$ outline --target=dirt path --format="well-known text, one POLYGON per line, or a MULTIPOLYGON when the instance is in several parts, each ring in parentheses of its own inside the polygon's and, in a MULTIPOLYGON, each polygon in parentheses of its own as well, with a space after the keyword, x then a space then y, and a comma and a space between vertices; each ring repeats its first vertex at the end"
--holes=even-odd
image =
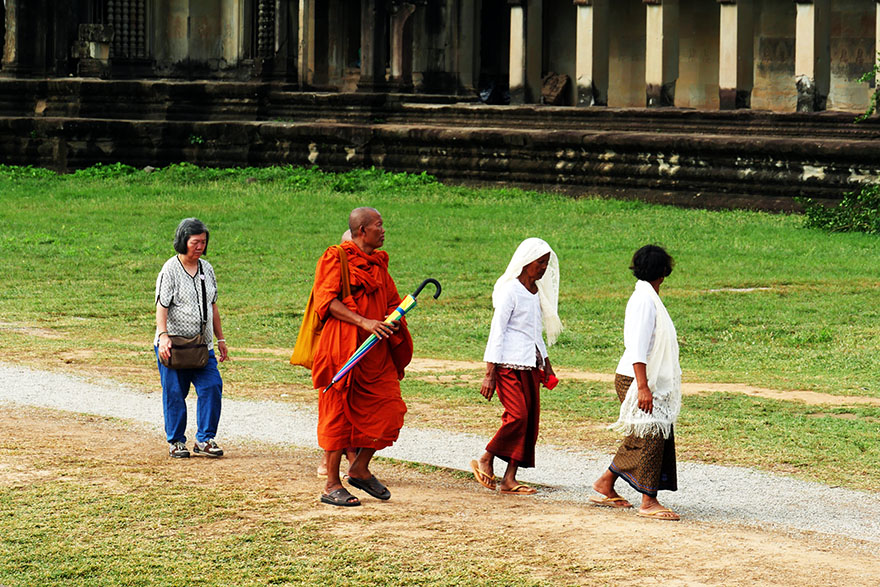
MULTIPOLYGON (((800 390, 782 391, 742 384, 683 382, 681 391, 687 395, 714 393, 739 393, 751 396, 784 401, 796 401, 811 405, 845 406, 854 405, 880 406, 880 398, 838 396, 829 394, 800 390)), ((418 357, 413 359, 407 370, 412 376, 426 381, 452 383, 456 382, 475 383, 481 379, 486 365, 481 362, 423 358, 418 357)), ((613 383, 613 374, 561 368, 556 372, 561 380, 587 381, 613 383)), ((290 352, 282 349, 260 348, 241 349, 248 354, 266 354, 278 356, 287 356, 290 352)))
MULTIPOLYGON (((166 484, 173 475, 175 491, 195 491, 206 482, 222 491, 240 489, 243 483, 259 492, 259 508, 245 501, 237 518, 217 525, 222 533, 247 535, 256 524, 315 525, 320 532, 398 556, 401 560, 428 566, 451 557, 486 561, 473 569, 476 577, 491 577, 492 569, 504 565, 551 584, 676 585, 877 585, 880 575, 873 550, 858 541, 829 539, 813 534, 785 534, 778 531, 683 520, 678 523, 644 521, 627 512, 585 507, 572 504, 490 494, 469 479, 445 471, 426 472, 384 461, 377 472, 395 493, 387 504, 365 498, 363 507, 342 510, 317 503, 318 480, 313 475, 317 452, 303 449, 272 450, 268 445, 226 444, 229 457, 214 461, 172 462, 158 443, 127 443, 125 453, 100 449, 124 443, 142 431, 138 426, 116 420, 19 406, 14 410, 0 410, 0 489, 31 487, 60 481, 117 491, 126 470, 135 467, 146 484, 166 484)), ((145 532, 163 532, 161 525, 145 532)))
MULTIPOLYGON (((880 398, 864 397, 840 396, 803 390, 793 390, 783 391, 741 384, 701 382, 683 382, 682 387, 683 394, 690 395, 710 393, 739 393, 751 396, 784 401, 796 401, 811 405, 842 406, 880 406, 880 398)), ((483 362, 424 358, 414 358, 408 370, 414 376, 425 381, 455 383, 476 383, 482 376, 484 366, 483 362)), ((37 327, 23 323, 0 322, 0 329, 40 338, 53 339, 65 338, 64 334, 51 329, 37 327)), ((560 379, 613 383, 613 374, 562 368, 558 372, 560 379)), ((237 348, 233 360, 246 362, 260 359, 238 356, 238 352, 253 355, 267 355, 279 357, 289 357, 290 348, 237 348)), ((69 363, 79 359, 88 358, 89 351, 74 351, 61 356, 62 361, 69 363)), ((126 344, 136 344, 131 341, 118 340, 126 344)))

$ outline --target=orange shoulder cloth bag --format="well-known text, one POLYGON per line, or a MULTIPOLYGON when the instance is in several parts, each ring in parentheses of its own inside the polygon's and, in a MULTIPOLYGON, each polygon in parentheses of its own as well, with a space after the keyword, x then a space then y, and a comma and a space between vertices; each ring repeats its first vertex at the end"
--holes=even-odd
MULTIPOLYGON (((311 293, 303 314, 303 319, 290 361, 291 365, 300 365, 308 369, 312 368, 314 354, 324 323, 319 317, 314 307, 314 288, 311 293)), ((338 252, 341 265, 341 300, 351 295, 348 259, 344 248, 339 245, 334 245, 338 252)))

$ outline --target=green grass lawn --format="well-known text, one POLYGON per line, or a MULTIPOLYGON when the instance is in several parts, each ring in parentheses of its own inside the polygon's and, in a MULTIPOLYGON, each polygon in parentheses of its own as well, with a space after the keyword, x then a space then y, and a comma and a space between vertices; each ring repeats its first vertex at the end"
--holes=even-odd
POLYGON ((562 276, 559 310, 566 329, 552 353, 556 365, 612 372, 621 351, 623 311, 634 282, 627 268, 632 252, 643 243, 662 243, 678 263, 661 292, 679 332, 685 378, 880 397, 874 359, 880 349, 880 238, 862 234, 832 234, 801 228, 801 217, 740 211, 712 212, 600 199, 580 199, 510 190, 479 190, 443 186, 423 177, 359 171, 340 176, 299 169, 225 170, 204 171, 184 166, 147 174, 120 175, 116 169, 96 168, 67 177, 19 168, 0 171, 0 276, 0 319, 62 328, 86 339, 113 337, 151 342, 155 275, 172 252, 171 242, 178 220, 189 215, 203 219, 213 232, 207 258, 215 265, 221 290, 220 304, 231 348, 250 346, 292 347, 313 276, 315 262, 325 247, 338 241, 353 206, 375 205, 385 217, 392 272, 401 291, 410 291, 428 275, 441 281, 445 291, 437 302, 425 298, 411 318, 418 356, 480 360, 491 314, 491 289, 520 240, 530 236, 544 237, 559 254, 562 276))
MULTIPOLYGON (((742 211, 688 210, 627 201, 567 197, 508 189, 478 189, 442 186, 430 178, 363 170, 337 175, 306 169, 203 170, 184 165, 147 173, 116 167, 97 167, 65 177, 31 168, 0 168, 0 276, 0 322, 38 326, 61 334, 61 339, 31 339, 24 336, 0 336, 0 352, 9 352, 12 345, 31 345, 36 353, 56 353, 71 347, 95 350, 106 364, 152 363, 154 278, 172 251, 172 235, 181 217, 198 216, 212 229, 208 257, 217 272, 225 334, 234 358, 240 348, 292 349, 319 255, 339 240, 352 207, 369 204, 384 213, 392 271, 401 292, 411 291, 427 276, 444 284, 439 301, 425 295, 410 319, 417 356, 480 361, 491 317, 491 289, 519 242, 530 235, 546 239, 559 255, 562 277, 559 310, 566 329, 551 352, 555 366, 612 373, 621 352, 624 307, 635 282, 627 267, 634 249, 649 242, 663 244, 676 259, 676 268, 660 291, 678 330, 685 380, 742 383, 785 390, 812 390, 837 395, 880 396, 875 358, 880 352, 880 239, 873 235, 828 233, 803 228, 801 217, 742 211)), ((795 471, 810 478, 876 488, 880 408, 808 409, 800 404, 715 394, 686 400, 679 446, 685 457, 795 471), (866 463, 867 473, 848 480, 848 472, 866 463)), ((613 421, 616 405, 603 386, 570 384, 562 395, 544 394, 542 436, 562 443, 584 425, 613 421)), ((230 363, 223 369, 231 392, 308 383, 308 374, 279 360, 230 363)), ((407 380, 402 384, 405 396, 459 412, 464 430, 470 413, 482 409, 476 389, 407 380)), ((590 432, 596 446, 611 446, 612 437, 590 432)), ((473 430, 482 431, 494 414, 473 419, 473 430)))
MULTIPOLYGON (((208 257, 217 272, 225 334, 234 360, 222 367, 228 396, 277 399, 278 390, 290 390, 292 401, 314 401, 306 371, 256 349, 292 350, 319 254, 339 239, 351 208, 369 204, 384 213, 392 272, 402 293, 413 289, 427 276, 444 284, 439 301, 425 295, 409 318, 418 356, 480 361, 491 315, 491 289, 521 239, 539 235, 555 248, 561 263, 560 315, 567 329, 551 352, 555 366, 612 373, 622 350, 622 319, 634 281, 627 268, 634 249, 651 241, 666 246, 677 262, 661 293, 678 330, 685 380, 751 384, 783 390, 811 390, 837 395, 880 397, 875 357, 880 353, 880 238, 862 234, 836 234, 804 229, 801 217, 750 212, 688 210, 624 201, 567 197, 510 190, 442 186, 430 178, 360 170, 339 176, 306 169, 201 170, 185 164, 147 174, 117 166, 92 168, 66 177, 32 168, 0 168, 0 351, 5 358, 40 365, 66 353, 85 352, 85 369, 158 387, 152 351, 155 276, 173 252, 171 241, 180 218, 197 215, 212 229, 208 257)), ((270 453, 256 449, 242 461, 222 460, 230 469, 207 483, 193 471, 184 479, 151 457, 104 459, 99 447, 71 457, 53 449, 59 441, 38 436, 23 448, 12 433, 0 446, 0 454, 12 463, 26 462, 33 480, 0 488, 0 584, 332 584, 497 584, 552 584, 551 578, 505 569, 502 533, 486 532, 498 556, 483 556, 465 533, 418 546, 347 541, 333 533, 342 527, 338 518, 313 515, 312 478, 291 494, 284 474, 270 481, 256 463, 270 453), (256 466, 249 483, 240 483, 238 467, 256 466), (205 555, 195 548, 209 535, 205 555)), ((675 434, 679 459, 759 468, 831 484, 876 491, 880 480, 880 407, 832 407, 717 393, 687 397, 675 434)), ((611 452, 618 438, 603 427, 615 419, 618 405, 607 383, 565 382, 542 398, 542 442, 611 452)), ((498 401, 487 406, 474 385, 440 383, 409 376, 401 383, 412 423, 487 435, 498 424, 498 401)), ((364 519, 362 532, 396 515, 409 528, 409 514, 391 511, 364 519)), ((568 569, 559 561, 536 567, 558 573, 568 569)), ((437 527, 448 527, 449 512, 439 512, 437 527)))

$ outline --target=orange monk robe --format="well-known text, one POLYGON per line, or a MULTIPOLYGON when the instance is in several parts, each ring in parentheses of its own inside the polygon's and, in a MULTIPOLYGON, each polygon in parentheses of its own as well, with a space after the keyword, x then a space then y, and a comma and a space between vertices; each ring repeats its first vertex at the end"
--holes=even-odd
MULTIPOLYGON (((318 442, 324 450, 339 450, 351 447, 380 449, 390 446, 398 437, 406 409, 400 390, 399 380, 412 357, 412 338, 403 319, 400 330, 393 337, 380 340, 362 358, 343 380, 335 384, 332 389, 319 395, 318 442)), ((315 308, 320 318, 326 320, 314 354, 312 377, 315 388, 322 390, 329 385, 333 377, 369 334, 356 326, 334 318, 329 311, 330 303, 341 295, 341 266, 336 248, 327 249, 317 264, 314 284, 315 308)), ((348 258, 352 296, 340 300, 351 310, 364 317, 381 321, 397 307, 401 300, 395 284, 388 271, 388 253, 378 250, 368 255, 361 251, 353 241, 342 243, 348 258)))

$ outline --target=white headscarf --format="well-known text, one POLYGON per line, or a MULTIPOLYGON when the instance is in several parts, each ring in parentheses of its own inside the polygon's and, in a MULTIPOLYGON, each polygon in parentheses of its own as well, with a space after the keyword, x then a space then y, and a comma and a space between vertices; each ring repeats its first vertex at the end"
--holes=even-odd
POLYGON ((500 302, 499 298, 501 286, 519 276, 525 266, 550 252, 550 258, 547 269, 543 277, 536 282, 543 318, 544 329, 546 333, 548 346, 553 345, 563 328, 558 315, 558 302, 560 275, 558 258, 548 243, 539 238, 528 238, 521 243, 516 250, 504 274, 496 281, 493 292, 493 306, 497 307, 500 302))

